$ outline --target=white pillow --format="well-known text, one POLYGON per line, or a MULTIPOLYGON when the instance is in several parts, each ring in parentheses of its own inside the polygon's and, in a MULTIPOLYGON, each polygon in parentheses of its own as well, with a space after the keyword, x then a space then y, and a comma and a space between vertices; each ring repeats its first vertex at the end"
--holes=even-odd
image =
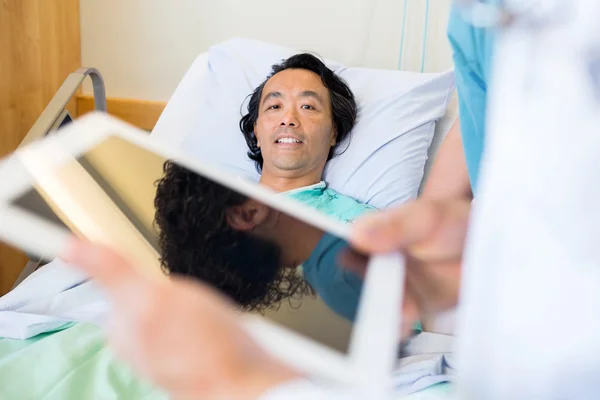
MULTIPOLYGON (((437 120, 443 116, 454 88, 454 76, 452 71, 436 74, 425 74, 399 71, 358 68, 346 68, 336 62, 324 60, 326 64, 348 83, 355 95, 359 109, 358 121, 349 138, 349 142, 340 144, 340 149, 345 151, 327 163, 323 177, 330 187, 346 195, 380 208, 404 202, 417 196, 437 120)), ((239 120, 246 111, 248 96, 270 73, 271 66, 300 51, 258 41, 236 38, 213 46, 208 53, 208 65, 197 60, 175 92, 153 131, 153 136, 163 140, 176 140, 186 152, 207 162, 217 164, 232 173, 258 182, 259 176, 254 163, 247 156, 247 147, 239 126, 239 120), (186 82, 196 86, 190 88, 186 82)))

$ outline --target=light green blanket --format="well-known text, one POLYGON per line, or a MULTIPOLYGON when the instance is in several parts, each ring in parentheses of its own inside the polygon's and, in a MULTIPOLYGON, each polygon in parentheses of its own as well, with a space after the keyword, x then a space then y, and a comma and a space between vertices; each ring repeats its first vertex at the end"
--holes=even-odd
MULTIPOLYGON (((0 338, 0 398, 20 400, 101 400, 122 399, 167 400, 168 395, 145 380, 138 377, 123 363, 119 360, 105 343, 105 334, 101 329, 91 324, 79 323, 58 331, 42 334, 28 340, 16 340, 0 338)), ((407 400, 447 399, 451 392, 448 384, 440 384, 420 392, 400 398, 407 400)))
POLYGON ((42 334, 28 340, 14 340, 0 338, 0 398, 5 399, 32 400, 133 399, 163 400, 169 397, 143 379, 137 378, 128 367, 118 360, 105 343, 105 336, 102 330, 94 325, 81 323, 56 332, 42 334))

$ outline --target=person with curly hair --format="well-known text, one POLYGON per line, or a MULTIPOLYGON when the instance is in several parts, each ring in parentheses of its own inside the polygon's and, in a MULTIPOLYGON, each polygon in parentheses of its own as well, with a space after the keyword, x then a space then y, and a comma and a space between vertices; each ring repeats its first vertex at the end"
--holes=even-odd
MULTIPOLYGON (((161 262, 165 272, 192 276, 216 286, 246 310, 257 311, 278 306, 283 299, 298 299, 316 291, 333 311, 350 320, 354 318, 362 282, 357 276, 337 266, 336 255, 345 246, 344 242, 187 170, 167 161, 164 176, 158 183, 156 198, 156 224, 160 234, 161 262)), ((355 123, 357 108, 354 96, 347 84, 314 55, 304 53, 295 55, 272 67, 272 73, 253 92, 248 103, 248 113, 240 120, 240 127, 249 149, 248 156, 254 161, 261 176, 259 184, 266 186, 281 195, 295 199, 315 208, 347 224, 373 208, 328 188, 322 177, 326 162, 336 155, 338 145, 347 139, 355 123)))
POLYGON ((160 231, 159 238, 162 265, 164 272, 192 276, 216 286, 244 309, 251 311, 260 311, 287 298, 312 292, 302 277, 296 273, 296 267, 306 260, 322 236, 321 231, 213 181, 192 172, 172 162, 166 162, 164 166, 165 175, 159 182, 155 200, 156 212, 155 221, 160 231))

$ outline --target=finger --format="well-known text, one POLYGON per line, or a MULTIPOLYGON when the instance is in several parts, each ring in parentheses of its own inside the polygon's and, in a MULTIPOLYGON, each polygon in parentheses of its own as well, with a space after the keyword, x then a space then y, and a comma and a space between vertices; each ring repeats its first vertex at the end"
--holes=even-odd
POLYGON ((440 217, 438 208, 432 203, 419 200, 385 211, 369 214, 357 220, 353 226, 350 239, 351 244, 359 251, 371 253, 387 252, 404 248, 425 238, 435 227, 439 221, 440 217))
POLYGON ((401 310, 401 325, 400 329, 401 339, 403 340, 411 336, 414 326, 419 320, 419 309, 418 304, 411 292, 412 291, 409 285, 406 285, 405 292, 405 296, 402 303, 401 310))
POLYGON ((411 203, 392 210, 369 215, 356 222, 350 240, 351 244, 360 251, 375 253, 387 252, 395 250, 403 250, 423 259, 431 258, 457 257, 461 256, 468 222, 468 216, 470 209, 470 203, 466 201, 440 202, 418 200, 411 203))
POLYGON ((434 262, 448 262, 461 260, 466 238, 471 204, 467 201, 445 202, 440 208, 440 218, 437 225, 425 239, 417 242, 413 245, 409 246, 408 253, 413 257, 419 260, 431 263, 434 262))
POLYGON ((66 252, 61 258, 75 267, 80 269, 86 273, 93 279, 106 289, 114 292, 124 289, 128 291, 132 286, 144 279, 136 270, 129 261, 116 252, 108 248, 77 239, 70 243, 66 252))
POLYGON ((460 288, 461 265, 460 261, 445 262, 439 263, 423 263, 415 262, 414 259, 409 259, 407 263, 406 276, 407 283, 410 287, 414 298, 419 300, 418 304, 420 312, 426 315, 439 312, 455 306, 457 302, 460 288))

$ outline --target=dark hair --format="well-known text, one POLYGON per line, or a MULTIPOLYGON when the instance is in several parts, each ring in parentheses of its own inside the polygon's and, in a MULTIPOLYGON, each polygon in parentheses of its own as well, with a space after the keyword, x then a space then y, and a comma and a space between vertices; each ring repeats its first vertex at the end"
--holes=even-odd
MULTIPOLYGON (((303 69, 311 71, 320 76, 322 83, 328 88, 330 96, 333 123, 337 131, 337 144, 341 143, 346 137, 354 126, 357 114, 357 107, 353 93, 345 81, 328 68, 323 62, 313 55, 305 53, 292 56, 281 63, 272 66, 272 71, 265 81, 258 86, 251 95, 247 108, 248 113, 240 119, 240 127, 249 148, 248 156, 256 163, 257 171, 261 172, 263 164, 263 158, 254 133, 254 126, 258 119, 260 102, 265 84, 272 76, 286 69, 303 69)), ((328 160, 334 156, 337 145, 330 150, 328 160)))
POLYGON ((159 232, 160 262, 164 272, 193 277, 213 285, 246 310, 259 311, 276 306, 285 298, 299 297, 313 291, 301 276, 297 275, 295 269, 281 268, 279 246, 272 242, 244 232, 235 230, 228 225, 225 215, 228 209, 245 203, 248 199, 240 194, 167 160, 163 167, 164 176, 157 181, 155 223, 159 232))

